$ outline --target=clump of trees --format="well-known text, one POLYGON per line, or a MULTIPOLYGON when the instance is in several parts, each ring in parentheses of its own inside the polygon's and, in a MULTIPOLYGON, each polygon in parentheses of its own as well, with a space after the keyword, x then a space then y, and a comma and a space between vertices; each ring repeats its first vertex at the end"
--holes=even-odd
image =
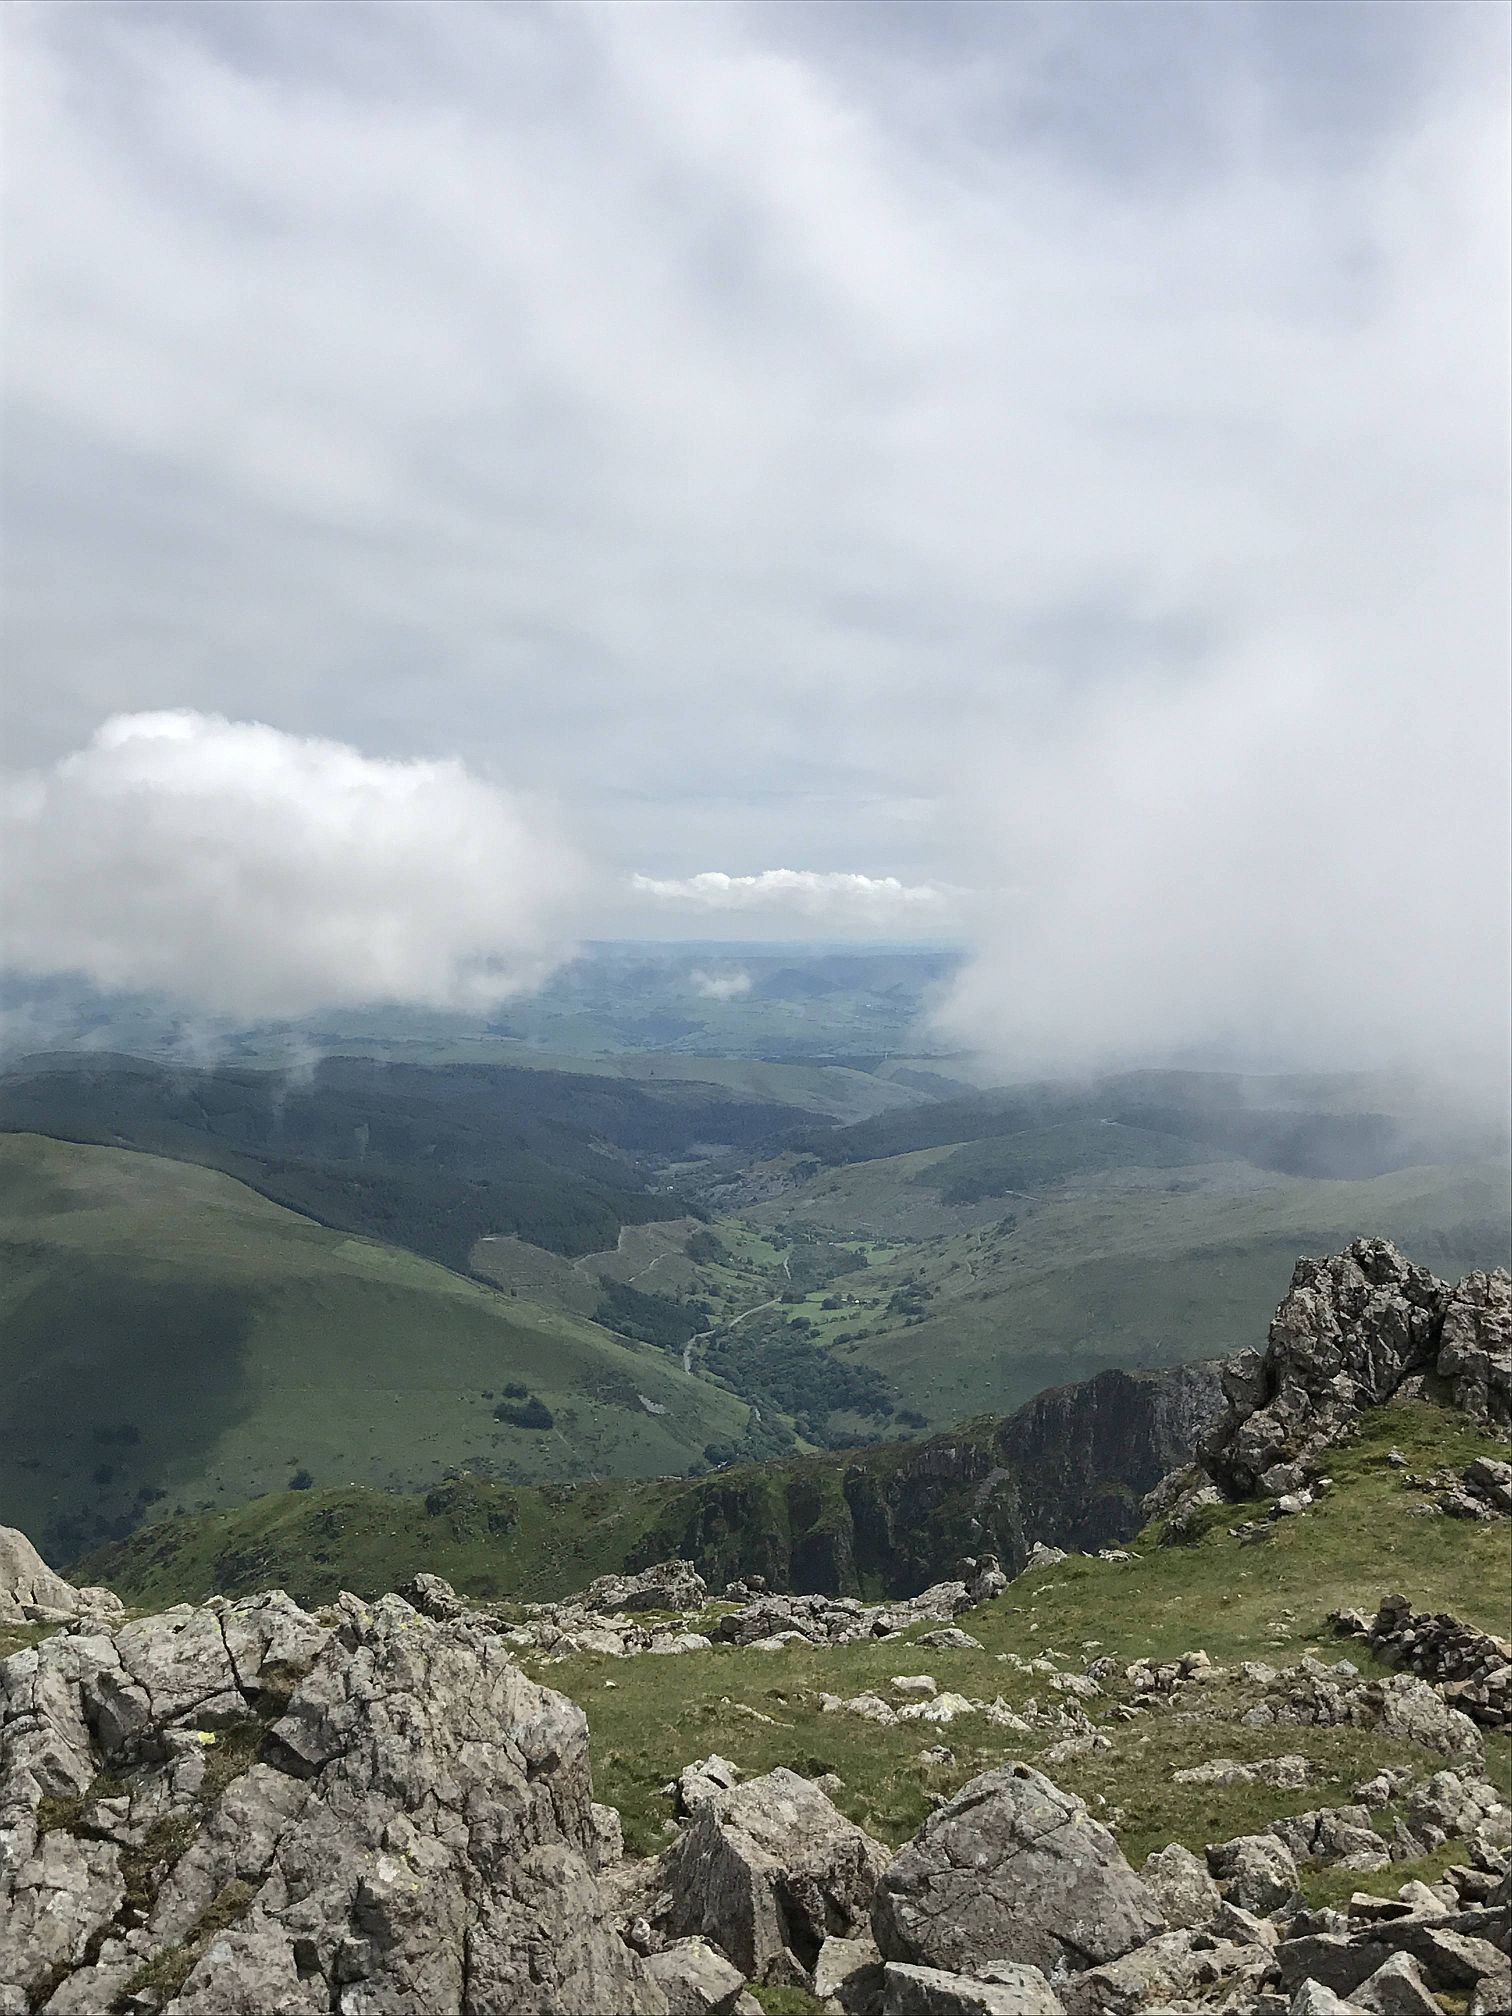
POLYGON ((627 1283, 606 1280, 594 1317, 598 1322, 622 1335, 676 1352, 705 1326, 708 1314, 699 1305, 673 1297, 642 1291, 627 1283))
MULTIPOLYGON (((495 1418, 508 1425, 524 1429, 544 1431, 554 1427, 554 1415, 540 1398, 529 1393, 523 1400, 503 1399, 494 1408, 495 1418)), ((506 1386, 506 1393, 512 1389, 506 1386)), ((519 1388, 522 1393, 527 1389, 519 1388)))

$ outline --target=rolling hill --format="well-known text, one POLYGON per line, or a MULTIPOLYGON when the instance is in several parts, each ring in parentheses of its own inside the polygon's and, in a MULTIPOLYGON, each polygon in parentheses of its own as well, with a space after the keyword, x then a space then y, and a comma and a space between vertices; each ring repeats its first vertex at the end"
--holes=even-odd
POLYGON ((289 1207, 344 1231, 376 1236, 465 1271, 473 1244, 484 1234, 505 1233, 570 1256, 611 1247, 623 1226, 679 1215, 688 1207, 657 1178, 658 1167, 712 1147, 756 1150, 816 1116, 714 1085, 669 1078, 644 1087, 598 1076, 457 1064, 435 1067, 343 1057, 326 1057, 303 1079, 267 1069, 194 1070, 124 1057, 71 1055, 31 1060, 0 1077, 0 1129, 145 1150, 221 1169, 289 1207))
POLYGON ((709 1382, 686 1376, 676 1356, 616 1338, 584 1316, 469 1281, 417 1256, 315 1224, 218 1172, 176 1160, 22 1135, 0 1136, 0 1522, 21 1525, 61 1558, 126 1531, 146 1514, 232 1503, 307 1476, 315 1484, 424 1489, 453 1467, 520 1481, 683 1472, 709 1442, 739 1442, 748 1428, 748 1406, 709 1382), (550 1428, 519 1426, 494 1414, 535 1396, 553 1419, 550 1428))

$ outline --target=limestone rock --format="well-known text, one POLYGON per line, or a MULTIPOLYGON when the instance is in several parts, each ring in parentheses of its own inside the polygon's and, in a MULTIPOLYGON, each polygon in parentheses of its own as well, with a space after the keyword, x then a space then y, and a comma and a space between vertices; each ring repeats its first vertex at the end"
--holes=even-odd
POLYGON ((467 1606, 445 1579, 431 1573, 423 1572, 414 1576, 411 1581, 400 1586, 397 1593, 422 1614, 437 1621, 446 1621, 466 1614, 467 1606))
POLYGON ((1177 1929, 1200 1929, 1210 1924, 1224 1900, 1204 1861, 1180 1843, 1173 1843, 1147 1857, 1140 1873, 1169 1925, 1177 1929))
POLYGON ((890 1961, 884 1970, 881 2016, 1061 2016, 1061 2005, 1041 1972, 1036 1967, 1001 1965, 992 1970, 997 1979, 977 1979, 928 1967, 890 1961))
POLYGON ((1353 2016, 1355 2005, 1342 1999, 1324 1984, 1309 1978, 1300 1985, 1289 2006, 1289 2016, 1353 2016))
POLYGON ((1296 1860, 1284 1843, 1269 1834, 1237 1837, 1207 1849, 1208 1868, 1221 1885, 1228 1900, 1258 1916, 1266 1916, 1288 1902, 1297 1890, 1296 1860))
POLYGON ((782 1767, 730 1790, 718 1790, 701 1802, 686 1833, 661 1856, 654 1877, 654 1925, 668 1938, 699 1934, 713 1942, 751 1979, 807 1977, 827 1936, 848 1938, 864 1930, 875 1886, 888 1861, 888 1850, 846 1819, 811 1781, 782 1767))
POLYGON ((334 1629, 279 1597, 174 1610, 106 1634, 63 1633, 0 1664, 0 1977, 60 2013, 138 2007, 134 1981, 148 1964, 173 1956, 183 1979, 163 2005, 177 2016, 283 2016, 336 2008, 369 2016, 494 2016, 665 2016, 666 1998, 611 1928, 593 1866, 599 1852, 581 1711, 523 1676, 496 1635, 467 1620, 435 1624, 395 1597, 370 1606, 342 1597, 334 1629))
POLYGON ((682 1559, 660 1562, 634 1575, 606 1575, 592 1582, 580 1601, 587 1610, 601 1612, 630 1612, 651 1609, 682 1613, 703 1607, 708 1597, 707 1586, 691 1562, 682 1559))
POLYGON ((697 1937, 680 1940, 645 1958, 645 1973, 666 1998, 667 2016, 731 2016, 744 1993, 744 1976, 706 1941, 697 1937))
POLYGON ((1289 1289, 1272 1322, 1263 1359, 1230 1382, 1231 1413, 1205 1445, 1200 1460, 1216 1481, 1235 1496, 1256 1495, 1264 1475, 1276 1465, 1300 1464, 1338 1439, 1360 1409, 1387 1401, 1406 1378, 1431 1366, 1451 1292, 1426 1270, 1411 1265, 1388 1241, 1359 1239, 1343 1253, 1324 1260, 1299 1259, 1289 1289))
POLYGON ((0 1624, 59 1623, 90 1616, 104 1623, 123 1615, 122 1602, 109 1591, 98 1588, 76 1588, 48 1567, 25 1534, 14 1528, 0 1526, 0 1624))
POLYGON ((1115 1959, 1163 1929, 1164 1922, 1154 1895, 1129 1867, 1111 1834, 1091 1818, 1082 1803, 1024 1764, 1009 1764, 973 1779, 928 1821, 880 1879, 871 1922, 879 1948, 887 1959, 975 1974, 989 1961, 1006 1958, 1038 1967, 1049 1976, 1115 1959))
POLYGON ((1352 2001, 1370 2016, 1442 2016, 1441 2006, 1434 1997, 1417 1963, 1406 1953, 1397 1953, 1385 1962, 1353 1991, 1352 2001))
POLYGON ((1489 1272, 1473 1272, 1458 1284, 1449 1296, 1440 1333, 1436 1370, 1449 1384, 1456 1404, 1489 1426, 1507 1427, 1512 1421, 1512 1279, 1504 1268, 1489 1272))

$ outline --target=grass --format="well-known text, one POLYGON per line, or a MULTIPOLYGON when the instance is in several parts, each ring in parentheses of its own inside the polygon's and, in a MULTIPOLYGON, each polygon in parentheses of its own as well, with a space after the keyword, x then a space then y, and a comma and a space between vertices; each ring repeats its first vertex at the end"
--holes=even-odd
MULTIPOLYGON (((1393 1238, 1415 1259, 1453 1277, 1477 1265, 1506 1264, 1512 1247, 1506 1167, 1412 1168, 1357 1182, 1283 1176, 1220 1160, 1178 1169, 1130 1168, 1049 1184, 1027 1198, 997 1196, 958 1206, 943 1203, 937 1186, 956 1151, 938 1148, 821 1171, 801 1187, 739 1214, 741 1225, 767 1232, 793 1219, 832 1239, 882 1242, 865 1274, 837 1278, 832 1288, 864 1297, 863 1306, 825 1313, 806 1305, 821 1343, 848 1333, 856 1340, 836 1349, 883 1372, 906 1405, 937 1427, 981 1411, 1008 1412, 1045 1387, 1087 1377, 1108 1366, 1151 1367, 1230 1352, 1261 1341, 1299 1253, 1333 1251, 1364 1230, 1393 1238), (922 1285, 922 1322, 887 1313, 888 1297, 909 1275, 922 1285)), ((722 1221, 715 1228, 730 1245, 730 1227, 722 1221)))
MULTIPOLYGON (((631 1848, 646 1853, 669 1839, 670 1807, 662 1788, 686 1762, 716 1749, 751 1774, 782 1764, 811 1776, 833 1770, 844 1783, 836 1803, 881 1839, 901 1843, 923 1822, 932 1792, 948 1796, 975 1773, 1018 1755, 1032 1762, 1055 1736, 997 1731, 979 1718, 886 1727, 820 1708, 819 1694, 889 1693, 893 1676, 927 1669, 943 1689, 982 1699, 1054 1701, 1046 1676, 1022 1673, 1002 1655, 1051 1654, 1065 1670, 1082 1670, 1093 1657, 1170 1659, 1200 1648, 1227 1669, 1248 1658, 1289 1665, 1307 1653, 1369 1665, 1357 1642, 1335 1638, 1325 1618, 1345 1604, 1371 1610, 1386 1591, 1399 1587, 1420 1607, 1451 1610, 1503 1635, 1508 1631, 1508 1526, 1415 1516, 1416 1497, 1384 1459, 1394 1445, 1417 1467, 1456 1467, 1494 1447, 1458 1416, 1418 1402, 1379 1410, 1358 1440, 1335 1454, 1336 1490, 1303 1517, 1278 1523, 1264 1545, 1245 1545, 1226 1530, 1247 1516, 1241 1507, 1190 1546, 1158 1547, 1147 1535, 1135 1559, 1116 1564, 1078 1558, 1028 1574, 966 1621, 982 1650, 934 1650, 903 1641, 767 1653, 724 1647, 680 1658, 539 1662, 539 1677, 580 1701, 589 1719, 597 1795, 620 1809, 631 1848), (925 1765, 921 1754, 944 1747, 947 1761, 925 1765)), ((1435 1768, 1438 1761, 1364 1730, 1251 1727, 1242 1720, 1250 1695, 1222 1674, 1184 1691, 1176 1708, 1103 1724, 1113 1749, 1047 1768, 1111 1824, 1134 1859, 1175 1838, 1197 1848, 1290 1812, 1347 1801, 1352 1784, 1387 1764, 1435 1768), (1316 1769, 1304 1791, 1175 1784, 1176 1768, 1216 1756, 1248 1760, 1285 1753, 1304 1754, 1316 1769)), ((1509 1745, 1488 1743, 1488 1764, 1505 1786, 1509 1745)), ((1089 1704, 1096 1720, 1129 1691, 1116 1684, 1110 1698, 1089 1704)))
POLYGON ((166 1159, 27 1136, 3 1136, 0 1145, 0 1383, 7 1395, 7 1433, 0 1448, 0 1521, 25 1529, 44 1551, 64 1560, 125 1530, 147 1511, 197 1510, 282 1488, 302 1468, 317 1485, 422 1488, 456 1465, 516 1480, 680 1472, 709 1440, 740 1438, 748 1409, 720 1388, 688 1377, 668 1354, 622 1342, 573 1311, 495 1292, 416 1256, 322 1228, 216 1172, 166 1159), (508 1427, 492 1413, 498 1390, 514 1379, 540 1395, 556 1419, 551 1433, 508 1427))

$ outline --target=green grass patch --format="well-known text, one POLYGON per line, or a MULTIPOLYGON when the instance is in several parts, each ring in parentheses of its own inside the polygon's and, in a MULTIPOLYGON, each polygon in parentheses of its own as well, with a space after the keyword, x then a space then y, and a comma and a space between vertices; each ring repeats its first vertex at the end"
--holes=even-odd
MULTIPOLYGON (((1231 1674, 1247 1658, 1287 1666, 1308 1653, 1378 1671, 1358 1641, 1337 1639, 1325 1619, 1338 1606, 1372 1609, 1388 1588, 1401 1587, 1420 1608, 1449 1610, 1505 1635, 1507 1526, 1421 1517, 1384 1453, 1395 1445, 1422 1467, 1454 1468, 1498 1446, 1451 1412, 1415 1402, 1378 1411, 1357 1440, 1334 1453, 1335 1492, 1304 1516, 1279 1523, 1265 1546, 1244 1546, 1219 1525, 1192 1546, 1161 1547, 1147 1534, 1125 1564, 1075 1558, 1031 1573, 965 1619, 981 1650, 927 1649, 905 1640, 767 1653, 724 1647, 680 1658, 572 1659, 538 1666, 539 1677, 575 1698, 587 1711, 597 1794, 620 1810, 632 1852, 651 1852, 671 1837, 671 1805, 661 1789, 687 1762, 716 1749, 752 1775, 782 1764, 809 1775, 838 1774, 840 1807, 882 1840, 900 1844, 924 1822, 931 1792, 949 1796, 972 1775, 1018 1756, 1034 1763, 1055 1736, 998 1731, 979 1717, 888 1727, 820 1708, 820 1694, 891 1693, 895 1675, 928 1670, 944 1689, 982 1700, 1054 1702, 1047 1676, 1022 1673, 1002 1655, 1055 1655, 1060 1670, 1083 1670, 1093 1658, 1168 1660, 1201 1648, 1231 1672, 1183 1691, 1177 1704, 1122 1722, 1109 1712, 1130 1691, 1119 1681, 1088 1707, 1112 1749, 1044 1768, 1109 1821, 1134 1860, 1176 1838, 1196 1848, 1303 1809, 1347 1802, 1353 1784, 1386 1765, 1436 1769, 1443 1761, 1363 1730, 1248 1726, 1242 1717, 1254 1698, 1231 1674), (1176 1769, 1221 1756, 1248 1762, 1287 1753, 1304 1755, 1314 1769, 1302 1791, 1175 1784, 1176 1769), (922 1756, 943 1749, 947 1759, 926 1765, 922 1756)), ((1487 1767, 1505 1773, 1508 1744, 1493 1738, 1487 1767)))

